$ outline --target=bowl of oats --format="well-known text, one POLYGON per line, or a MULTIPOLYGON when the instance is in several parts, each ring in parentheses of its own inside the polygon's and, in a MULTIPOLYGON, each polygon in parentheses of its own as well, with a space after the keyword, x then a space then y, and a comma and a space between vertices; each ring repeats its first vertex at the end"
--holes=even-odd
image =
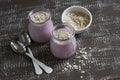
POLYGON ((65 23, 69 24, 75 29, 75 33, 77 34, 82 32, 88 29, 90 26, 92 22, 92 15, 90 11, 88 9, 81 6, 73 6, 69 7, 63 11, 62 16, 62 22, 65 23))

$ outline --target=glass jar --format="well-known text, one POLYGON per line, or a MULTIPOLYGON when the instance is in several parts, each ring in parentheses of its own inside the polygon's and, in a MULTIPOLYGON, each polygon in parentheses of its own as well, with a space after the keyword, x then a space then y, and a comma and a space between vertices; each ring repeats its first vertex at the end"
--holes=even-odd
POLYGON ((75 52, 76 50, 76 40, 74 36, 75 35, 75 31, 74 31, 73 27, 69 26, 71 25, 66 24, 63 24, 56 26, 54 30, 52 32, 52 36, 50 42, 50 48, 53 55, 58 58, 62 59, 71 57, 75 52))
POLYGON ((51 33, 53 29, 53 23, 51 19, 51 15, 49 10, 45 9, 36 9, 32 10, 29 14, 29 24, 28 29, 30 36, 31 37, 33 41, 38 42, 44 42, 48 41, 51 37, 51 33))

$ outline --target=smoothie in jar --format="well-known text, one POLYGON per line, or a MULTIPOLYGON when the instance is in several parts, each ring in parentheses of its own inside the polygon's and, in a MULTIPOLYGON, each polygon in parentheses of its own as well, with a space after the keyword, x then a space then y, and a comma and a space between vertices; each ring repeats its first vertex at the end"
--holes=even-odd
POLYGON ((51 33, 53 29, 53 23, 51 19, 51 15, 49 11, 50 10, 44 9, 36 9, 32 10, 29 14, 29 24, 28 28, 30 36, 31 37, 33 41, 38 42, 44 42, 48 41, 51 37, 51 33))
POLYGON ((76 50, 76 41, 75 36, 74 38, 75 33, 74 29, 69 25, 65 24, 61 24, 61 25, 56 26, 52 33, 52 36, 50 42, 50 48, 53 55, 58 58, 62 59, 71 57, 75 52, 76 50))

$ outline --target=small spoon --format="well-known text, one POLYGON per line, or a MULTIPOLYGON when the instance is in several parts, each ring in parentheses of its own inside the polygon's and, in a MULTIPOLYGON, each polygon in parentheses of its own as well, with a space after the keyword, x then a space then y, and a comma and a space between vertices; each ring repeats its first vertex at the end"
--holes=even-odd
MULTIPOLYGON (((19 39, 25 46, 29 46, 31 44, 31 40, 29 36, 29 34, 28 36, 26 32, 21 32, 19 36, 19 39)), ((32 60, 35 70, 35 72, 37 75, 42 74, 43 71, 42 70, 37 63, 33 60, 32 60)), ((26 47, 30 49, 28 50, 32 57, 33 55, 33 54, 29 47, 26 47)))
MULTIPOLYGON (((22 54, 24 54, 26 51, 25 45, 18 41, 13 41, 15 42, 11 42, 11 46, 14 52, 22 54)), ((42 74, 42 70, 41 69, 35 61, 33 59, 31 60, 35 62, 34 63, 35 71, 37 75, 42 74)), ((28 54, 30 53, 25 53, 28 54)))
POLYGON ((37 63, 46 73, 50 73, 54 70, 50 67, 49 67, 35 58, 33 57, 35 56, 32 56, 28 53, 26 51, 25 45, 18 41, 14 42, 11 42, 11 46, 14 52, 15 51, 17 53, 24 54, 24 53, 37 63))
POLYGON ((21 41, 25 46, 29 46, 31 44, 31 40, 30 37, 26 32, 22 31, 19 35, 19 41, 21 41))
POLYGON ((10 45, 11 45, 11 47, 14 52, 22 54, 26 51, 26 47, 24 46, 25 45, 18 41, 12 41, 10 45))

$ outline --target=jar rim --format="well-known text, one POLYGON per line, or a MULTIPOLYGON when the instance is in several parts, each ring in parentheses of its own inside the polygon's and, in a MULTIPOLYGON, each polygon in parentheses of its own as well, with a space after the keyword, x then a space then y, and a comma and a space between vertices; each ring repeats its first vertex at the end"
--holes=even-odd
POLYGON ((63 24, 57 24, 59 25, 55 26, 51 34, 53 38, 59 41, 65 41, 70 39, 74 37, 75 33, 75 31, 73 27, 69 24, 65 23, 61 23, 63 24), (56 29, 62 28, 63 27, 67 27, 71 30, 70 33, 72 30, 72 35, 69 39, 61 40, 55 37, 54 32, 56 29))
POLYGON ((36 24, 42 24, 46 22, 51 18, 51 14, 49 9, 43 8, 36 8, 32 10, 31 10, 28 15, 29 20, 33 23, 36 24), (36 13, 34 12, 39 12, 37 11, 42 11, 48 13, 49 15, 48 14, 48 19, 47 19, 43 22, 39 23, 35 23, 31 18, 32 14, 36 13))

